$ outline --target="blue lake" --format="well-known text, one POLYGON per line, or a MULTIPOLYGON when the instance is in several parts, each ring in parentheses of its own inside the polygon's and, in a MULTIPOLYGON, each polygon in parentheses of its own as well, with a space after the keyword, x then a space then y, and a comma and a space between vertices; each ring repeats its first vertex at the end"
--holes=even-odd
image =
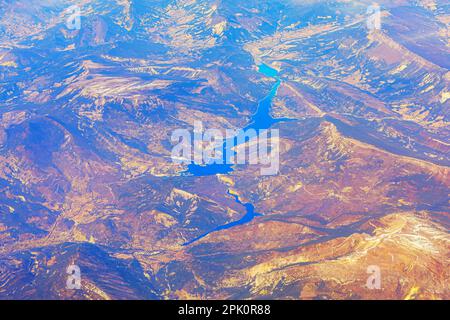
MULTIPOLYGON (((258 71, 266 76, 276 79, 276 83, 272 88, 269 94, 259 102, 256 113, 252 116, 249 124, 243 129, 246 130, 250 129, 261 130, 268 129, 274 124, 280 121, 286 121, 290 119, 275 119, 270 115, 273 99, 276 95, 281 82, 278 76, 278 71, 265 64, 260 64, 258 71)), ((223 152, 223 164, 200 165, 192 163, 188 165, 188 170, 183 174, 189 174, 195 176, 206 176, 229 173, 233 171, 232 165, 226 164, 227 162, 225 157, 227 153, 223 152)), ((222 149, 225 152, 227 145, 236 146, 237 139, 231 139, 224 142, 222 149)))
MULTIPOLYGON (((276 83, 272 88, 269 94, 259 102, 256 113, 251 118, 251 122, 243 129, 246 130, 250 129, 261 130, 268 129, 277 122, 282 121, 288 121, 291 119, 274 119, 271 115, 272 100, 276 95, 281 82, 280 78, 278 76, 278 71, 264 64, 259 66, 259 72, 269 77, 276 79, 276 83)), ((237 195, 231 194, 228 190, 227 194, 234 197, 236 202, 245 207, 246 213, 241 219, 224 225, 219 226, 183 244, 183 246, 188 246, 214 232, 228 229, 251 222, 255 217, 262 216, 262 214, 255 212, 254 206, 249 203, 242 203, 237 195)), ((198 165, 196 164, 190 164, 187 171, 183 174, 187 174, 195 176, 204 176, 222 174, 226 174, 233 171, 232 165, 224 164, 198 165)), ((235 137, 224 142, 222 149, 223 153, 223 163, 227 163, 226 158, 227 145, 236 146, 238 141, 235 137)))
POLYGON ((183 244, 183 246, 187 246, 203 238, 212 233, 228 229, 251 222, 254 218, 258 216, 262 216, 262 214, 255 212, 254 207, 252 204, 248 203, 242 203, 237 195, 233 194, 231 194, 228 190, 227 194, 234 197, 236 202, 242 205, 246 208, 246 213, 241 219, 215 228, 210 231, 203 234, 183 244))

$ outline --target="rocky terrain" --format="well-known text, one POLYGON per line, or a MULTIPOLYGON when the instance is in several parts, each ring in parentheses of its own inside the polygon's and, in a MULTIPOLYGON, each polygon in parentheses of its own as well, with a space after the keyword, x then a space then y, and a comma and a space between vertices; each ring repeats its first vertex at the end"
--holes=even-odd
POLYGON ((373 1, 227 0, 14 0, 0 0, 0 299, 449 299, 450 225, 450 72, 450 4, 439 0, 380 0, 381 29, 369 29, 367 9, 373 1), (187 166, 171 161, 171 133, 178 129, 192 130, 195 120, 210 128, 234 129, 246 127, 276 83, 275 78, 259 71, 262 64, 276 70, 280 81, 270 109, 270 116, 278 120, 270 127, 280 130, 280 173, 263 177, 258 166, 236 165, 230 173, 190 174, 187 166), (67 266, 79 265, 82 278, 80 291, 66 288, 67 266), (381 288, 372 290, 366 286, 369 266, 378 266, 381 272, 381 288), (66 10, 75 4, 81 9, 80 30, 68 28, 71 13, 66 10), (259 214, 246 221, 250 206, 259 214))

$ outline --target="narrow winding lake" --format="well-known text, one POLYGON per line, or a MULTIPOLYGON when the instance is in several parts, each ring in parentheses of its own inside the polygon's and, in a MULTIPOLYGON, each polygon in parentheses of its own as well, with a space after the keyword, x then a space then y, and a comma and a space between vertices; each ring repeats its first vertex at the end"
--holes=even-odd
MULTIPOLYGON (((253 129, 258 130, 262 130, 270 128, 274 124, 281 121, 286 121, 290 119, 274 119, 271 115, 272 101, 276 95, 281 82, 280 78, 278 76, 278 71, 265 64, 260 64, 258 71, 264 75, 275 79, 276 81, 269 94, 258 103, 258 107, 256 113, 251 118, 250 123, 243 129, 246 130, 253 129)), ((223 164, 200 165, 192 163, 188 165, 188 170, 183 174, 189 174, 195 176, 206 176, 229 173, 233 171, 232 165, 228 164, 225 157, 227 145, 236 146, 237 142, 237 139, 233 138, 226 141, 225 140, 222 148, 223 154, 223 164)))
MULTIPOLYGON (((252 129, 259 130, 269 129, 274 123, 281 121, 290 120, 288 119, 274 119, 271 115, 272 101, 276 95, 281 82, 280 78, 278 76, 278 71, 264 64, 259 66, 259 72, 269 77, 276 79, 276 82, 267 96, 259 102, 256 113, 253 115, 249 124, 244 130, 252 129)), ((185 243, 183 246, 188 246, 214 232, 228 229, 251 222, 256 216, 262 216, 262 214, 255 212, 254 207, 251 203, 242 203, 238 195, 232 193, 228 189, 227 194, 234 197, 236 202, 245 207, 246 213, 241 219, 215 228, 185 243)), ((233 171, 232 165, 222 164, 215 164, 203 166, 194 164, 190 164, 186 173, 196 176, 202 176, 222 174, 226 174, 233 171)), ((223 151, 225 151, 227 147, 227 143, 232 143, 232 145, 236 145, 236 139, 232 138, 231 141, 225 141, 223 145, 223 151)), ((223 152, 224 158, 224 163, 226 163, 225 152, 223 152)))
POLYGON ((254 207, 252 204, 248 203, 242 203, 238 195, 232 193, 228 190, 227 194, 232 196, 234 197, 236 202, 242 205, 246 208, 246 214, 239 220, 220 226, 217 227, 212 230, 201 235, 184 244, 183 246, 187 246, 201 239, 214 232, 215 232, 228 229, 251 222, 254 218, 258 216, 262 216, 262 214, 255 212, 254 207))

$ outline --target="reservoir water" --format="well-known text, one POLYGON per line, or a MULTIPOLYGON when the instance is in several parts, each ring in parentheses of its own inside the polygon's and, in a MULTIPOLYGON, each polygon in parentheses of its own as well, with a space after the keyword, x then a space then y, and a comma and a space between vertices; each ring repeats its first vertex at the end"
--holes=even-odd
MULTIPOLYGON (((262 130, 270 128, 274 124, 281 121, 288 121, 291 119, 274 119, 271 114, 272 101, 276 95, 281 82, 280 78, 278 76, 278 71, 265 64, 260 64, 258 71, 264 75, 275 79, 277 81, 267 96, 260 101, 256 113, 251 118, 249 124, 244 129, 244 131, 249 129, 262 130)), ((225 141, 222 147, 223 153, 223 164, 200 165, 192 163, 188 165, 187 171, 182 174, 197 176, 205 176, 221 174, 226 174, 232 172, 233 168, 225 158, 227 147, 227 145, 236 146, 237 142, 237 139, 233 138, 225 141)))
POLYGON ((262 214, 255 212, 253 204, 247 203, 242 203, 238 195, 229 192, 228 190, 227 194, 234 197, 236 202, 242 205, 246 208, 246 214, 240 219, 236 221, 223 225, 217 227, 212 230, 201 235, 182 245, 187 246, 201 239, 214 232, 228 229, 251 222, 254 218, 258 216, 262 216, 262 214))
MULTIPOLYGON (((259 66, 259 72, 276 80, 275 84, 268 95, 260 101, 256 112, 252 117, 249 123, 244 129, 245 130, 251 129, 260 130, 268 129, 274 124, 280 121, 287 121, 291 119, 274 119, 271 114, 272 101, 276 95, 281 82, 280 78, 278 76, 278 71, 264 64, 259 66)), ((238 195, 232 193, 228 190, 227 194, 234 197, 236 202, 245 207, 246 213, 241 219, 224 225, 219 226, 183 244, 183 246, 187 246, 201 239, 214 232, 228 229, 251 222, 256 216, 262 216, 262 214, 255 212, 254 207, 251 203, 242 203, 238 195)), ((233 171, 232 165, 224 164, 201 165, 193 164, 189 164, 187 172, 184 173, 195 176, 202 176, 222 174, 226 174, 233 171)), ((222 150, 225 151, 228 145, 235 146, 237 141, 238 140, 234 138, 224 142, 222 150)), ((223 162, 227 163, 225 156, 226 152, 223 153, 223 162)))

